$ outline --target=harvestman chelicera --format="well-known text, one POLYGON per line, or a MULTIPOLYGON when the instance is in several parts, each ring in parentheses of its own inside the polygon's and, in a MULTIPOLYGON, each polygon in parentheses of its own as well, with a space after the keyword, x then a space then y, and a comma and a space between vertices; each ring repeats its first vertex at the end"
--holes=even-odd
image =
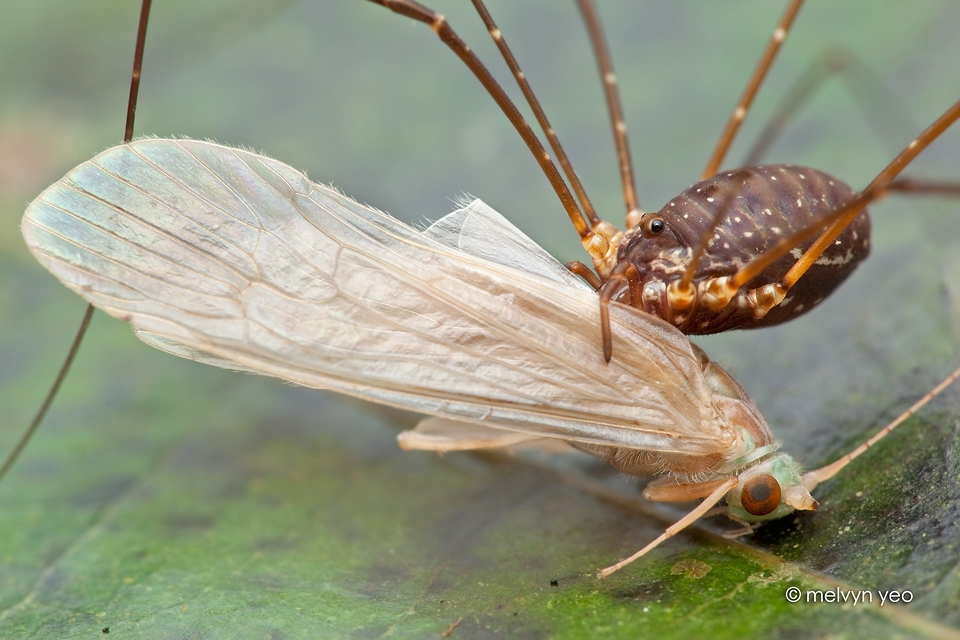
MULTIPOLYGON (((647 498, 664 501, 704 500, 697 508, 636 555, 601 572, 607 576, 690 524, 726 497, 731 516, 743 522, 765 521, 817 505, 809 492, 871 446, 959 376, 956 371, 896 421, 836 463, 805 474, 780 448, 759 412, 740 386, 670 323, 624 305, 597 305, 596 289, 566 269, 494 211, 477 200, 420 232, 306 178, 286 165, 252 153, 189 140, 143 140, 111 149, 72 171, 33 202, 24 217, 24 233, 33 254, 68 286, 108 313, 132 324, 142 340, 169 352, 211 364, 275 376, 308 386, 329 389, 433 415, 399 437, 403 447, 447 451, 510 445, 545 438, 559 439, 609 461, 629 474, 662 476, 645 489, 647 498), (602 324, 605 346, 618 339, 615 359, 596 349, 602 324)), ((518 128, 553 184, 564 181, 502 90, 441 16, 412 2, 378 2, 427 23, 470 66, 518 128)), ((601 276, 618 240, 607 224, 585 217, 578 228, 601 276)), ((873 194, 869 189, 830 215, 854 217, 873 194)), ((920 147, 960 115, 956 104, 912 148, 920 147)), ((881 191, 906 161, 909 152, 882 176, 881 191)), ((497 43, 504 43, 481 3, 477 3, 497 43)), ((565 206, 576 203, 565 186, 557 189, 565 206)), ((624 268, 621 281, 629 291, 637 286, 624 268)))

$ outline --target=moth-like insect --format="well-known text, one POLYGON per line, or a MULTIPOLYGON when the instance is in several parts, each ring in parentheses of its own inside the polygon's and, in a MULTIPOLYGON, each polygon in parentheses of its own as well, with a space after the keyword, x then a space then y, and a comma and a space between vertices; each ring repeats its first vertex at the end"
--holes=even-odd
MULTIPOLYGON (((492 220, 498 223, 493 225, 496 227, 499 223, 496 218, 496 217, 491 214, 484 213, 485 210, 481 207, 475 211, 471 211, 469 217, 474 218, 478 218, 488 223, 492 220), (481 213, 477 213, 478 210, 481 213)), ((695 357, 697 353, 688 346, 680 348, 683 353, 683 358, 686 362, 690 357, 690 353, 693 353, 695 357)), ((688 400, 694 403, 694 404, 699 401, 698 398, 703 399, 699 397, 699 392, 694 391, 693 396, 688 396, 688 400)), ((533 250, 529 247, 527 247, 525 242, 523 242, 524 248, 533 250)), ((487 235, 486 241, 489 243, 491 238, 487 235)), ((457 229, 462 230, 464 226, 460 225, 457 229)), ((455 222, 452 218, 451 220, 446 221, 449 223, 455 222)), ((534 258, 533 261, 535 263, 538 261, 534 258)), ((667 340, 667 343, 670 344, 670 340, 667 340)), ((680 340, 681 344, 686 344, 681 341, 680 340)), ((675 338, 676 341, 681 339, 675 338)), ((424 435, 422 431, 420 435, 424 435)), ((465 213, 460 215, 466 215, 465 213)), ((553 275, 559 275, 554 273, 553 275)), ((685 390, 684 393, 688 393, 685 390)), ((620 333, 617 334, 619 337, 620 333)), ((695 379, 696 375, 693 376, 695 379)), ((588 442, 584 444, 589 444, 588 442)), ((693 385, 696 387, 696 384, 693 385)), ((623 331, 621 328, 621 332, 623 331)), ((595 339, 594 342, 595 345, 595 339)), ((517 265, 512 265, 515 266, 517 265)))
MULTIPOLYGON (((328 187, 317 185, 287 165, 253 153, 198 141, 147 139, 113 148, 77 168, 41 194, 26 210, 22 228, 29 248, 41 263, 75 292, 109 314, 131 324, 142 340, 171 354, 226 368, 270 375, 306 386, 329 389, 433 416, 398 437, 403 448, 445 451, 507 446, 544 438, 560 439, 636 475, 661 474, 644 492, 653 501, 704 501, 635 558, 698 518, 725 497, 732 517, 742 522, 758 522, 817 507, 809 491, 866 449, 869 443, 834 464, 803 475, 792 457, 782 452, 758 409, 735 380, 671 325, 640 311, 613 304, 609 324, 618 341, 617 357, 607 364, 597 348, 600 326, 595 291, 494 211, 477 200, 419 232, 328 187)), ((605 577, 632 558, 601 571, 605 577)))

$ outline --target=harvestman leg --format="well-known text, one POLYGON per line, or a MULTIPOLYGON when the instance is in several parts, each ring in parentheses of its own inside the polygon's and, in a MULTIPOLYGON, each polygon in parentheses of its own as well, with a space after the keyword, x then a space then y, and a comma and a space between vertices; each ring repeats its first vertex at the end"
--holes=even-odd
POLYGON ((593 49, 599 72, 602 81, 616 148, 626 211, 625 218, 626 228, 630 229, 638 224, 643 215, 638 198, 627 130, 620 99, 617 80, 612 61, 599 17, 591 0, 577 0, 579 5, 593 49))
MULTIPOLYGON (((744 120, 763 81, 767 76, 775 58, 787 36, 802 5, 804 0, 791 0, 774 30, 760 59, 728 121, 722 134, 700 178, 707 179, 716 174, 744 120)), ((671 283, 671 299, 690 306, 695 301, 696 291, 692 283, 699 262, 709 243, 710 239, 729 208, 725 202, 719 209, 695 251, 680 281, 671 283)))
MULTIPOLYGON (((93 304, 88 304, 76 334, 55 379, 35 416, 11 452, 0 467, 0 480, 5 476, 29 441, 33 434, 42 422, 70 368, 88 329, 94 310, 93 304)), ((143 0, 140 13, 125 121, 123 143, 130 142, 133 137, 135 117, 148 22, 152 0, 143 0)))
POLYGON ((901 178, 892 182, 886 186, 884 192, 921 193, 935 196, 960 197, 960 183, 945 181, 929 181, 913 178, 901 178))
MULTIPOLYGON (((599 219, 543 111, 500 31, 481 0, 471 0, 524 94, 583 207, 581 212, 556 167, 528 124, 486 68, 453 30, 442 15, 413 0, 368 0, 400 14, 428 24, 440 38, 470 69, 505 113, 534 155, 564 206, 594 264, 602 282, 611 275, 616 264, 616 250, 621 234, 614 226, 599 219)), ((629 224, 639 220, 642 215, 636 194, 625 123, 622 116, 615 76, 598 18, 590 0, 579 0, 602 77, 616 143, 629 224)), ((792 0, 776 29, 761 60, 736 108, 715 152, 713 162, 720 163, 804 0, 792 0)), ((576 273, 586 273, 581 264, 572 266, 576 273)))
MULTIPOLYGON (((623 118, 617 82, 608 48, 598 15, 591 0, 578 0, 588 31, 603 84, 615 140, 626 207, 627 229, 636 226, 643 214, 640 208, 635 185, 626 125, 623 118)), ((714 175, 726 154, 734 138, 793 23, 802 5, 804 0, 791 0, 775 29, 764 52, 731 116, 704 172, 704 178, 714 175)))
POLYGON ((724 130, 718 143, 702 174, 700 179, 707 179, 716 174, 726 155, 756 95, 789 31, 796 16, 803 4, 803 0, 791 0, 780 21, 775 29, 758 65, 748 83, 724 130))
POLYGON ((821 53, 796 79, 783 95, 779 104, 742 162, 742 166, 759 166, 765 155, 795 117, 824 86, 833 78, 841 80, 843 85, 858 104, 866 120, 875 130, 879 138, 883 139, 885 132, 898 129, 906 124, 913 128, 910 117, 898 95, 887 87, 878 77, 851 52, 841 48, 832 48, 821 53))
MULTIPOLYGON (((839 208, 823 220, 784 239, 731 277, 714 279, 707 288, 705 303, 716 310, 725 307, 743 285, 799 244, 814 238, 825 226, 830 225, 778 283, 768 284, 748 292, 756 302, 758 318, 781 302, 789 290, 815 262, 837 237, 859 214, 867 204, 891 191, 911 192, 953 196, 960 196, 960 184, 947 182, 931 182, 914 179, 893 180, 917 155, 957 119, 955 106, 915 140, 853 201, 839 208)), ((702 176, 705 180, 715 174, 723 160, 774 58, 802 4, 802 0, 794 0, 787 8, 741 98, 702 176)), ((697 293, 691 282, 713 233, 720 223, 729 207, 723 204, 695 250, 682 278, 669 284, 671 300, 693 304, 697 293)), ((844 66, 827 58, 805 74, 790 91, 788 97, 802 96, 813 91, 822 80, 812 76, 824 75, 823 68, 837 67, 835 72, 844 66)), ((782 109, 763 133, 746 164, 751 165, 791 115, 792 106, 782 109)), ((604 345, 608 342, 609 329, 604 326, 604 345)))
MULTIPOLYGON (((895 104, 896 98, 877 81, 868 77, 869 71, 846 51, 833 51, 821 56, 795 83, 788 91, 779 108, 749 153, 744 163, 748 166, 756 165, 798 110, 823 84, 832 75, 844 73, 852 93, 857 94, 855 79, 860 78, 860 84, 869 80, 871 85, 871 93, 891 94, 878 99, 874 96, 859 99, 866 112, 876 103, 895 104), (846 73, 852 68, 855 78, 850 78, 846 73)), ((891 192, 911 193, 951 197, 960 197, 960 183, 945 181, 931 181, 914 178, 901 178, 890 181, 884 186, 877 186, 873 200, 879 199, 891 192)), ((918 137, 903 153, 920 144, 918 137)), ((803 268, 794 279, 794 283, 807 270, 803 268)), ((910 162, 911 158, 904 162, 903 168, 910 162)), ((822 228, 824 224, 816 224, 815 228, 822 228)), ((818 254, 811 259, 814 263, 818 254)), ((922 147, 915 152, 922 152, 922 147)))
MULTIPOLYGON (((450 26, 444 16, 413 0, 367 0, 399 14, 427 24, 438 36, 467 66, 506 115, 528 147, 556 192, 598 271, 605 273, 612 268, 621 232, 614 226, 599 219, 589 204, 585 205, 588 213, 583 213, 559 171, 528 123, 488 70, 450 26)), ((582 190, 559 145, 549 124, 502 36, 480 0, 474 0, 474 4, 524 92, 561 161, 568 171, 576 190, 582 190)))
POLYGON ((573 261, 565 264, 566 268, 576 275, 577 275, 585 279, 594 289, 599 291, 603 284, 603 282, 597 274, 586 265, 580 261, 573 261))
POLYGON ((474 6, 494 42, 524 95, 549 143, 565 175, 581 204, 585 216, 594 230, 602 224, 573 167, 543 109, 502 34, 482 0, 472 0, 474 6))
MULTIPOLYGON (((779 106, 742 162, 742 166, 755 166, 760 164, 763 158, 803 106, 833 77, 841 78, 880 137, 888 127, 883 121, 902 124, 910 120, 897 95, 887 87, 861 62, 851 52, 841 49, 835 49, 824 52, 802 73, 784 95, 779 106)), ((948 181, 932 181, 915 178, 898 178, 886 186, 885 192, 919 193, 936 196, 960 197, 960 183, 948 181)))
MULTIPOLYGON (((773 301, 770 308, 781 301, 789 290, 831 244, 847 225, 852 222, 868 203, 885 194, 896 176, 920 153, 960 117, 960 100, 953 105, 930 126, 907 146, 858 196, 833 212, 815 226, 803 229, 785 238, 731 277, 716 279, 716 296, 731 299, 743 285, 778 259, 803 242, 816 238, 814 242, 779 282, 762 288, 768 290, 767 294, 773 301)), ((937 185, 930 183, 931 190, 937 185)))
MULTIPOLYGON (((615 139, 626 208, 627 229, 638 225, 644 215, 639 206, 633 174, 626 125, 623 119, 616 78, 599 19, 591 0, 578 0, 588 30, 602 80, 615 139)), ((729 120, 704 173, 709 177, 714 174, 725 156, 734 138, 793 23, 804 0, 791 0, 775 29, 763 54, 729 120)), ((607 274, 600 272, 601 287, 596 284, 597 280, 586 275, 587 267, 578 261, 566 265, 570 270, 583 277, 601 292, 601 325, 605 359, 609 362, 612 355, 612 341, 608 321, 608 306, 627 285, 632 289, 639 289, 636 269, 630 275, 635 279, 624 281, 626 270, 610 269, 607 274)), ((715 217, 701 244, 695 251, 689 266, 680 282, 671 284, 675 297, 688 299, 692 305, 696 292, 691 282, 701 255, 706 251, 707 240, 722 220, 725 204, 720 209, 721 213, 715 217)), ((638 292, 631 295, 632 304, 642 306, 638 292)))
MULTIPOLYGON (((893 177, 960 114, 960 102, 909 146, 854 202, 842 208, 832 216, 843 220, 844 211, 851 222, 867 202, 865 194, 875 193, 874 198, 890 190, 912 190, 951 195, 960 192, 960 188, 955 184, 926 183, 906 180, 893 183, 893 177), (864 200, 857 208, 856 202, 864 200)), ((716 172, 759 87, 802 2, 798 0, 790 4, 775 32, 729 123, 704 174, 706 179, 716 172)), ((803 484, 809 491, 819 483, 831 477, 895 428, 960 377, 959 368, 903 414, 862 445, 832 464, 805 474, 803 484)), ((737 482, 733 478, 715 487, 709 487, 714 490, 698 507, 665 531, 662 535, 632 556, 598 572, 599 577, 604 578, 642 556, 710 511, 737 482)), ((608 97, 611 114, 615 114, 616 85, 611 67, 602 61, 605 50, 596 43, 603 44, 596 19, 589 16, 589 0, 582 0, 580 4, 584 11, 597 54, 608 97)), ((620 124, 617 115, 612 115, 621 163, 622 175, 629 162, 624 126, 621 147, 620 124)), ((610 279, 616 281, 610 291, 632 285, 627 269, 613 271, 610 279)), ((786 249, 768 262, 773 262, 802 240, 788 238, 781 243, 786 249)), ((579 262, 568 265, 574 273, 589 271, 585 265, 579 262)), ((812 264, 824 249, 820 249, 796 278, 812 264)), ((684 491, 701 497, 701 492, 687 487, 684 491)), ((625 185, 625 198, 630 209, 630 197, 625 185)), ((612 299, 601 292, 601 309, 605 309, 602 298, 612 299)), ((831 237, 822 243, 825 248, 835 238, 831 237)), ((631 302, 638 299, 631 286, 631 302)), ((798 262, 799 266, 812 251, 808 251, 798 262)), ((820 227, 815 227, 808 232, 812 236, 820 227)), ((755 269, 754 274, 763 271, 764 265, 755 269)), ((605 352, 609 333, 605 331, 605 352)), ((827 238, 833 227, 822 235, 827 238)), ((750 279, 750 275, 743 278, 743 283, 750 279)), ((587 279, 596 287, 596 281, 587 279)), ((648 496, 666 498, 670 496, 648 496)))

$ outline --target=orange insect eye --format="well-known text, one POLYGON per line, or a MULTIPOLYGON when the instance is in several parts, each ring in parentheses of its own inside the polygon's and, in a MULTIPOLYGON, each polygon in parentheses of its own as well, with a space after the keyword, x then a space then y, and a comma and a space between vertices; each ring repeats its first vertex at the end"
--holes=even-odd
POLYGON ((648 219, 642 220, 641 224, 642 232, 645 237, 652 237, 657 236, 663 233, 666 227, 664 219, 658 216, 653 216, 648 219))
POLYGON ((745 483, 741 493, 741 502, 745 511, 751 515, 762 516, 770 514, 781 504, 781 488, 777 480, 771 475, 762 473, 753 476, 745 483))

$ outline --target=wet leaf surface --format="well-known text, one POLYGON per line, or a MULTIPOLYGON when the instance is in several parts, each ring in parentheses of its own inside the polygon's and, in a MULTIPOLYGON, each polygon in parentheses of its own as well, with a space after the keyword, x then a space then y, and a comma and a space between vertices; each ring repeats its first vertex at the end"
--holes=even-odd
MULTIPOLYGON (((174 637, 437 637, 460 619, 452 638, 547 637, 955 637, 960 631, 960 456, 957 391, 953 389, 818 491, 819 511, 783 519, 733 543, 718 535, 731 525, 718 517, 673 539, 644 560, 602 582, 593 573, 650 541, 682 512, 642 505, 636 483, 580 457, 436 455, 399 452, 394 436, 417 416, 177 360, 141 345, 125 325, 100 315, 46 424, 0 490, 0 636, 9 637, 174 637), (806 602, 829 594, 871 594, 873 605, 806 602), (879 606, 879 593, 910 591, 910 604, 879 606), (799 587, 803 603, 787 603, 787 588, 799 587)), ((159 3, 151 32, 138 129, 144 133, 189 135, 257 147, 404 219, 437 218, 452 207, 447 199, 467 190, 500 210, 564 260, 583 258, 544 181, 500 116, 426 29, 362 4, 302 3, 255 15, 229 4, 159 3)), ((876 207, 873 256, 821 310, 781 328, 696 340, 748 389, 789 451, 812 467, 837 458, 891 419, 956 366, 957 203, 895 199, 876 207)), ((44 4, 20 2, 4 6, 0 39, 0 203, 0 452, 9 450, 53 376, 84 306, 28 257, 16 229, 24 204, 46 184, 119 137, 135 10, 114 13, 113 3, 44 4)), ((689 15, 666 2, 632 8, 601 6, 614 40, 644 200, 652 207, 693 181, 780 10, 737 5, 725 13, 689 15)), ((756 115, 761 123, 792 78, 823 48, 842 39, 906 100, 906 110, 923 125, 957 98, 949 62, 956 59, 958 9, 949 3, 913 5, 898 15, 810 1, 756 115)), ((619 222, 618 192, 596 84, 573 8, 494 7, 544 101, 607 217, 619 222)), ((817 98, 771 158, 814 164, 863 185, 916 130, 909 123, 878 139, 843 91, 834 87, 817 98)), ((924 158, 919 174, 956 178, 960 140, 955 131, 924 158)), ((438 5, 482 50, 483 36, 466 7, 438 5)))

